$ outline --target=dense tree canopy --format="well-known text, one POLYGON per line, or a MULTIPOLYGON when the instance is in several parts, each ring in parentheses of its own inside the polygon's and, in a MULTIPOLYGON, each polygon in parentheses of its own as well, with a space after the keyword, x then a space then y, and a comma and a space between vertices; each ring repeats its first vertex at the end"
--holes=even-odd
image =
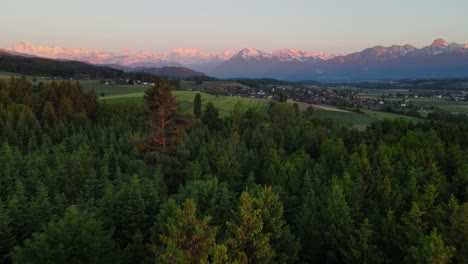
POLYGON ((155 159, 155 152, 139 148, 142 138, 150 138, 155 131, 147 122, 161 128, 158 117, 178 117, 177 104, 166 81, 161 79, 146 94, 146 104, 140 106, 99 103, 93 91, 85 92, 79 83, 65 82, 33 85, 25 79, 14 79, 0 82, 0 263, 13 263, 294 263, 466 263, 468 259, 468 123, 460 119, 443 120, 439 118, 416 124, 401 120, 375 122, 363 131, 316 119, 311 111, 298 115, 291 104, 273 103, 267 114, 235 105, 231 116, 221 118, 214 104, 206 106, 199 122, 190 128, 184 127, 185 137, 179 137, 173 151, 165 151, 155 159))

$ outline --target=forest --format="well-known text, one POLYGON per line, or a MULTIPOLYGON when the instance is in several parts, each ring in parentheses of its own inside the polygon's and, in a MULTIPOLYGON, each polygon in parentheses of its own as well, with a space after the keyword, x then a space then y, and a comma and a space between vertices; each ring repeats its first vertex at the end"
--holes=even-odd
POLYGON ((68 78, 85 79, 84 76, 95 78, 113 78, 122 77, 126 74, 121 70, 114 69, 106 66, 98 66, 76 61, 55 60, 37 57, 28 57, 2 52, 0 49, 0 71, 4 71, 36 76, 44 76, 64 78, 68 78))
POLYGON ((93 90, 85 92, 80 83, 67 81, 33 84, 24 78, 13 78, 0 82, 0 263, 326 263, 468 263, 468 123, 466 119, 434 118, 418 123, 398 119, 373 122, 363 131, 315 118, 312 109, 301 112, 287 103, 272 102, 267 113, 249 109, 238 103, 228 117, 221 118, 216 108, 210 103, 202 109, 200 95, 195 96, 193 114, 181 115, 171 82, 160 78, 146 92, 141 106, 121 104, 113 105, 100 101, 93 90))

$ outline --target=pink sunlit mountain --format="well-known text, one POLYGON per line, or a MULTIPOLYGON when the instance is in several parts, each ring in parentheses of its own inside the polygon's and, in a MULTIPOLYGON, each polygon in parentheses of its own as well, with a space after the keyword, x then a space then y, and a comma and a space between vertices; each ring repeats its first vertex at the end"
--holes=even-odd
POLYGON ((222 63, 212 72, 206 71, 211 75, 224 78, 241 77, 261 78, 266 77, 296 80, 312 79, 335 80, 392 79, 454 77, 468 77, 468 44, 450 43, 442 39, 437 39, 430 45, 423 48, 417 48, 411 45, 393 45, 388 47, 377 46, 343 56, 334 56, 322 53, 314 53, 298 50, 290 50, 284 49, 270 54, 252 49, 244 49, 230 59, 222 63))
POLYGON ((288 61, 296 61, 300 62, 326 60, 335 56, 324 53, 319 53, 296 49, 283 49, 270 53, 263 52, 256 49, 244 49, 237 54, 232 51, 228 51, 218 54, 205 52, 195 49, 175 49, 159 54, 146 51, 136 52, 127 51, 117 52, 96 51, 77 48, 70 48, 39 46, 35 46, 27 42, 21 42, 6 50, 9 51, 41 57, 56 59, 73 60, 88 62, 94 64, 119 65, 129 67, 150 67, 173 66, 196 66, 203 65, 208 66, 228 60, 235 56, 239 56, 246 60, 253 60, 274 59, 285 62, 288 61))
POLYGON ((27 42, 21 42, 6 50, 41 57, 56 59, 73 60, 95 64, 116 65, 131 67, 152 67, 175 66, 190 65, 202 63, 223 61, 229 59, 235 52, 229 51, 219 54, 203 52, 196 49, 176 49, 159 54, 146 51, 136 52, 127 51, 117 52, 96 51, 77 48, 50 47, 44 46, 35 46, 27 42))
POLYGON ((468 44, 460 44, 448 42, 443 39, 435 39, 431 45, 421 48, 417 48, 411 45, 375 46, 362 51, 340 56, 297 49, 281 49, 270 53, 252 48, 247 48, 236 53, 229 51, 219 54, 203 52, 196 49, 176 49, 159 54, 148 52, 133 52, 129 51, 117 52, 93 51, 82 49, 75 49, 55 47, 37 47, 24 41, 6 50, 18 53, 57 59, 75 60, 94 64, 107 65, 117 65, 122 68, 177 66, 183 66, 215 77, 228 78, 246 77, 257 78, 274 78, 295 80, 310 79, 342 80, 371 79, 431 78, 440 77, 468 77, 468 44))

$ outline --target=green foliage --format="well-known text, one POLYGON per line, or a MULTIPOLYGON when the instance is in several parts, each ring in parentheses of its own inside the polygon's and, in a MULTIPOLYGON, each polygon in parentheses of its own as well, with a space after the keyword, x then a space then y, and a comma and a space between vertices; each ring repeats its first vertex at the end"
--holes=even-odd
POLYGON ((432 230, 429 236, 425 234, 419 238, 417 242, 417 245, 410 248, 411 260, 412 263, 425 263, 434 264, 449 263, 453 257, 455 252, 454 248, 449 246, 445 246, 441 236, 437 234, 437 230, 432 230))
MULTIPOLYGON (((266 101, 203 95, 203 103, 213 102, 194 126, 185 130, 186 134, 171 151, 141 151, 138 147, 149 131, 144 106, 122 102, 118 105, 99 102, 91 89, 94 83, 51 82, 30 84, 26 79, 13 78, 0 83, 0 263, 100 262, 147 263, 158 261, 210 263, 400 263, 404 261, 426 263, 467 263, 467 212, 468 124, 462 120, 434 120, 424 123, 410 123, 404 120, 377 121, 361 131, 316 118, 321 110, 315 110, 310 118, 304 111, 299 118, 291 104, 275 103, 266 117, 266 101)), ((180 106, 190 113, 195 93, 176 92, 187 103, 180 106)), ((155 114, 160 106, 150 104, 159 98, 157 89, 149 89, 150 101, 147 108, 155 114)), ((141 86, 117 88, 138 93, 136 99, 142 95, 141 86)), ((111 94, 114 90, 97 85, 99 90, 111 94)), ((169 88, 175 84, 162 81, 161 85, 169 88)))
POLYGON ((350 209, 345 199, 342 187, 338 182, 334 181, 328 193, 326 200, 326 204, 324 213, 325 221, 327 228, 325 232, 325 239, 329 249, 333 249, 328 251, 328 257, 333 260, 339 260, 345 257, 346 253, 348 250, 348 240, 351 236, 353 227, 353 222, 350 209))
POLYGON ((294 108, 290 104, 286 103, 276 103, 271 106, 270 111, 270 117, 273 123, 277 124, 281 129, 285 129, 289 126, 290 126, 294 125, 297 120, 298 115, 297 114, 294 108))
POLYGON ((0 200, 0 260, 2 263, 6 263, 10 261, 10 252, 14 245, 15 241, 14 237, 13 236, 13 232, 11 226, 11 220, 9 217, 8 212, 6 208, 2 202, 0 200))
POLYGON ((183 203, 182 209, 178 206, 173 214, 173 218, 167 218, 165 225, 166 231, 159 237, 162 244, 162 248, 161 253, 157 255, 162 263, 208 263, 208 257, 215 252, 216 246, 215 240, 217 228, 209 226, 211 218, 207 216, 200 220, 197 220, 196 205, 193 200, 189 199, 183 203))
POLYGON ((202 108, 201 97, 200 93, 197 93, 195 96, 194 100, 193 113, 194 115, 198 120, 201 116, 201 110, 202 108))
POLYGON ((269 263, 273 261, 274 257, 274 252, 270 244, 270 240, 271 234, 264 232, 264 223, 262 220, 262 213, 261 209, 255 206, 255 198, 251 196, 248 192, 243 192, 240 198, 240 203, 237 214, 237 218, 235 222, 227 222, 228 230, 231 235, 228 241, 228 247, 231 254, 231 258, 236 262, 241 263, 269 263))
POLYGON ((113 253, 114 247, 113 242, 109 234, 102 229, 102 223, 92 215, 88 213, 80 211, 77 207, 72 206, 67 209, 63 218, 49 223, 45 228, 43 232, 35 234, 32 239, 26 240, 23 246, 16 247, 13 256, 14 263, 112 263, 114 257, 113 253))
POLYGON ((211 221, 214 225, 219 226, 223 225, 227 216, 230 214, 235 199, 233 193, 228 188, 227 184, 221 183, 216 179, 209 179, 207 180, 197 180, 188 182, 186 186, 182 187, 177 196, 177 201, 184 201, 188 199, 193 199, 197 205, 197 212, 201 215, 208 215, 212 217, 211 221))
POLYGON ((211 131, 219 129, 221 125, 221 121, 219 117, 219 113, 217 109, 214 107, 213 103, 209 102, 206 106, 205 110, 201 118, 202 121, 211 131))
POLYGON ((346 258, 348 262, 353 263, 381 263, 382 261, 380 254, 377 251, 377 246, 373 242, 373 233, 372 226, 367 218, 366 218, 362 224, 360 225, 359 229, 355 230, 353 236, 351 236, 349 244, 349 250, 346 254, 346 258))
POLYGON ((274 92, 273 93, 273 99, 277 101, 277 102, 281 102, 282 103, 287 101, 287 96, 286 92, 280 89, 279 89, 274 92))

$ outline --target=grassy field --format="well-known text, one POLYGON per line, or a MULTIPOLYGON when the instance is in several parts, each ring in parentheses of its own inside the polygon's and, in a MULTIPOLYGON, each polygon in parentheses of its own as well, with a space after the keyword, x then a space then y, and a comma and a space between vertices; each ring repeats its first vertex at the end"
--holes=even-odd
MULTIPOLYGON (((229 116, 235 104, 239 101, 241 101, 245 109, 252 108, 256 109, 260 111, 266 112, 268 107, 268 100, 262 99, 246 98, 222 96, 217 96, 204 93, 200 93, 202 100, 202 105, 205 106, 208 102, 212 102, 219 111, 221 117, 229 116)), ((110 104, 129 103, 141 104, 144 93, 140 91, 140 93, 118 94, 104 97, 100 99, 105 101, 110 104)), ((175 91, 174 94, 179 101, 182 113, 192 113, 193 109, 193 104, 194 98, 197 92, 187 91, 175 91)))
POLYGON ((144 85, 110 85, 102 84, 96 80, 85 80, 79 82, 82 84, 85 91, 92 89, 95 91, 98 96, 104 95, 105 98, 116 95, 130 94, 141 93, 141 94, 149 87, 144 85))
POLYGON ((364 113, 360 113, 349 111, 329 111, 318 108, 314 110, 315 116, 321 119, 331 119, 339 123, 351 125, 358 129, 363 130, 370 124, 375 121, 379 120, 390 119, 403 119, 408 121, 417 122, 423 122, 424 119, 397 114, 378 111, 366 110, 360 110, 364 113))
POLYGON ((181 81, 181 88, 185 90, 193 90, 212 89, 222 87, 230 88, 233 87, 245 87, 245 86, 239 83, 232 81, 205 81, 198 85, 197 86, 195 81, 181 81))
POLYGON ((462 102, 448 101, 444 99, 432 98, 424 98, 420 99, 411 99, 411 101, 418 104, 422 104, 431 106, 435 106, 448 111, 453 112, 461 112, 468 113, 468 102, 462 102))
MULTIPOLYGON (((421 104, 427 106, 432 106, 455 113, 468 113, 468 102, 460 101, 447 101, 446 99, 440 98, 410 98, 406 100, 408 100, 413 103, 416 104, 421 104)), ((385 99, 387 100, 400 101, 403 99, 388 98, 390 99, 385 99)))
POLYGON ((320 119, 325 120, 330 119, 338 123, 353 126, 360 130, 364 130, 368 125, 374 121, 374 119, 367 115, 349 111, 347 112, 330 111, 319 109, 314 109, 314 116, 320 119))
POLYGON ((385 119, 395 119, 400 118, 405 119, 409 121, 416 122, 420 122, 425 120, 421 118, 420 118, 403 115, 393 113, 389 113, 380 111, 366 110, 361 109, 362 112, 368 116, 373 117, 371 118, 380 120, 385 119))
POLYGON ((23 76, 20 74, 13 73, 7 72, 0 72, 0 79, 7 79, 11 77, 12 76, 18 77, 19 76, 23 76))
MULTIPOLYGON (((314 114, 317 118, 327 120, 325 119, 330 119, 339 123, 344 124, 351 125, 361 130, 365 129, 369 124, 377 120, 390 119, 395 119, 399 118, 414 122, 420 122, 425 120, 421 118, 412 117, 404 115, 368 110, 361 110, 363 113, 359 113, 342 109, 337 108, 330 106, 316 105, 312 105, 304 103, 298 103, 300 111, 303 111, 310 106, 312 106, 314 110, 314 114)), ((293 103, 293 100, 288 102, 293 103)))
MULTIPOLYGON (((264 99, 246 98, 236 97, 222 96, 218 96, 202 93, 201 92, 202 105, 206 105, 208 102, 212 102, 219 111, 221 116, 229 116, 237 102, 241 102, 245 110, 252 108, 262 112, 266 112, 268 108, 268 100, 264 99)), ((182 111, 186 113, 192 112, 193 106, 193 102, 196 92, 184 91, 176 91, 175 94, 177 98, 180 102, 182 111)))
POLYGON ((407 89, 362 89, 362 91, 360 91, 366 95, 361 96, 364 98, 374 98, 381 97, 383 94, 386 98, 388 94, 407 93, 410 91, 407 89))

